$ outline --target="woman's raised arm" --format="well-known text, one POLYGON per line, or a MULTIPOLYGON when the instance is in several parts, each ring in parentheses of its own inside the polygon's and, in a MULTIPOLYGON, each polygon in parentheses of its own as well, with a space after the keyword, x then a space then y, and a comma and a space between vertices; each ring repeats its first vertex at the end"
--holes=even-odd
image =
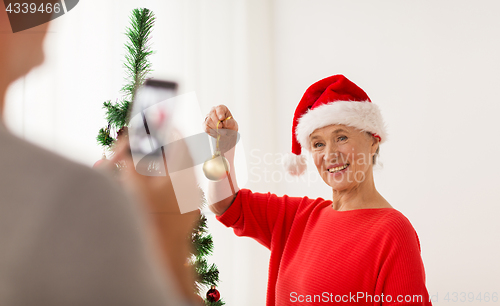
POLYGON ((219 143, 219 148, 223 156, 228 160, 230 169, 228 177, 216 182, 211 180, 209 183, 207 199, 209 205, 209 209, 218 216, 222 215, 231 205, 236 196, 236 194, 239 190, 236 179, 234 163, 235 146, 237 139, 238 124, 227 107, 224 104, 219 106, 213 107, 207 115, 203 124, 205 132, 216 139, 219 132, 220 136, 219 143))

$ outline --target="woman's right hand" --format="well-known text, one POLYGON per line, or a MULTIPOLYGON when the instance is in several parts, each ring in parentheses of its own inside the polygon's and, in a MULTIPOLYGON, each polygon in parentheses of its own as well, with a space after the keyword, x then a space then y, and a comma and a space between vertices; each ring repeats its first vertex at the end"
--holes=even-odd
POLYGON ((227 106, 223 105, 219 105, 212 108, 208 114, 207 114, 203 125, 205 132, 213 137, 218 136, 216 135, 217 123, 221 121, 217 127, 220 129, 227 129, 232 130, 238 132, 238 124, 227 107, 227 106), (226 120, 222 121, 223 120, 229 117, 231 115, 231 119, 226 120))
POLYGON ((235 198, 238 191, 239 190, 236 179, 234 163, 234 152, 233 148, 235 147, 238 134, 238 125, 228 108, 224 105, 219 105, 212 108, 205 118, 204 125, 205 132, 217 139, 217 122, 223 121, 219 123, 220 144, 219 151, 223 153, 230 165, 230 177, 232 184, 227 184, 227 181, 215 182, 211 181, 208 187, 207 200, 209 204, 209 209, 218 216, 222 215, 230 206, 235 198), (230 115, 232 119, 221 121, 225 119, 229 117, 230 115))

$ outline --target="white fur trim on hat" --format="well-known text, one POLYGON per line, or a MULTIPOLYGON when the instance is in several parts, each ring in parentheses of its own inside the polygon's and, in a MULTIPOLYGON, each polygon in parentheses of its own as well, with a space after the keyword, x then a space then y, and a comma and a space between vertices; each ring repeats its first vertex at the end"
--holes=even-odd
POLYGON ((289 152, 283 156, 282 163, 286 171, 290 174, 294 176, 299 176, 304 173, 307 168, 306 157, 307 156, 301 155, 297 155, 289 152))
POLYGON ((309 137, 316 129, 335 124, 340 124, 350 126, 365 131, 379 135, 381 139, 380 144, 386 140, 386 131, 383 119, 380 111, 377 105, 371 102, 345 101, 335 101, 317 107, 306 112, 299 120, 296 130, 296 137, 302 148, 310 151, 310 144, 309 137))

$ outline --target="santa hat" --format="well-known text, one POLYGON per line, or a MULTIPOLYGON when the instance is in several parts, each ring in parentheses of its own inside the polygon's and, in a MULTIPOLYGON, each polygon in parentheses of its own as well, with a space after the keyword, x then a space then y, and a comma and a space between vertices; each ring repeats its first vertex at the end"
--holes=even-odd
POLYGON ((315 83, 308 88, 304 94, 297 107, 294 115, 292 133, 292 153, 288 153, 283 160, 283 164, 287 171, 292 175, 301 175, 306 169, 306 157, 300 153, 302 148, 310 151, 310 146, 309 137, 316 129, 335 124, 340 124, 350 126, 370 133, 382 143, 386 140, 386 135, 385 126, 378 106, 372 103, 367 94, 360 88, 342 75, 335 75, 321 80, 315 83))

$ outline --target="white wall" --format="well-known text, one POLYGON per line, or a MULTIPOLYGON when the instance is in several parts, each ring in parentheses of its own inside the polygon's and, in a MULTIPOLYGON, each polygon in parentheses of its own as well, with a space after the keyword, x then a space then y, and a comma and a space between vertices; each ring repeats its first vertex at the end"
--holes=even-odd
MULTIPOLYGON (((157 14, 152 47, 158 52, 152 57, 155 77, 175 79, 181 83, 181 92, 196 91, 203 113, 216 104, 227 104, 238 121, 249 164, 262 177, 251 176, 247 188, 290 195, 331 198, 331 192, 312 169, 305 181, 294 183, 286 182, 282 168, 274 162, 256 164, 256 156, 274 161, 290 150, 291 124, 294 109, 306 88, 315 81, 333 74, 342 73, 362 87, 381 109, 389 128, 389 140, 381 148, 381 160, 385 166, 375 172, 376 186, 388 201, 408 217, 419 234, 430 295, 436 295, 443 306, 445 292, 493 292, 500 287, 500 265, 496 259, 500 257, 498 216, 500 212, 499 166, 495 158, 500 149, 495 125, 500 109, 495 87, 499 84, 500 22, 496 13, 500 7, 497 1, 440 1, 228 0, 135 0, 105 1, 85 0, 66 15, 54 21, 46 40, 46 63, 12 86, 7 99, 7 123, 17 134, 74 160, 90 166, 101 156, 95 141, 97 130, 105 124, 102 101, 118 98, 123 81, 124 32, 130 11, 136 7, 148 7, 157 14)), ((227 305, 265 305, 269 251, 248 238, 238 238, 211 215, 209 225, 214 237, 215 252, 211 260, 218 264, 222 281, 219 289, 227 305)))

